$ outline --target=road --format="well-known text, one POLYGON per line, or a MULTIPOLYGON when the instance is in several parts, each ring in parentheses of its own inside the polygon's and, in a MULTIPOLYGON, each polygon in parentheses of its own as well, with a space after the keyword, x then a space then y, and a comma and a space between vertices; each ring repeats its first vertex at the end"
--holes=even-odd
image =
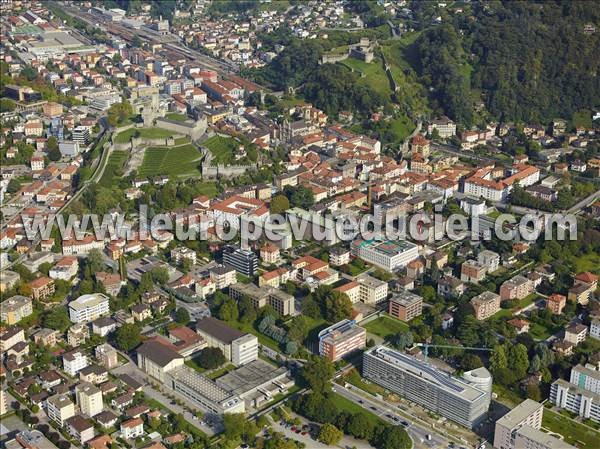
MULTIPOLYGON (((425 428, 412 422, 399 414, 397 408, 386 404, 367 395, 363 395, 337 384, 333 384, 332 388, 334 392, 340 395, 362 407, 389 423, 398 425, 399 422, 405 421, 409 422, 409 426, 405 429, 413 441, 415 448, 420 449, 447 448, 449 444, 448 439, 430 429, 425 428), (432 439, 427 441, 427 435, 431 435, 432 439), (397 420, 392 419, 397 417, 397 420), (387 415, 393 416, 391 418, 387 415)), ((459 440, 455 440, 456 443, 463 444, 459 440)))

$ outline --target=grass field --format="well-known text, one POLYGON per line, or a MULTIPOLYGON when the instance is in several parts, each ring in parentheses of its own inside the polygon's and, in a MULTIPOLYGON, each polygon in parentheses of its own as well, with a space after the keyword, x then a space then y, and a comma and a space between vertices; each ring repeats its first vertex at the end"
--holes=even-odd
POLYGON ((574 421, 567 417, 544 408, 542 427, 555 433, 562 435, 567 443, 574 445, 582 449, 587 448, 597 448, 600 440, 600 432, 594 430, 574 421))
POLYGON ((115 143, 126 143, 130 141, 133 136, 139 133, 140 137, 143 137, 151 139, 154 138, 165 138, 173 136, 173 132, 160 128, 131 128, 120 133, 116 135, 114 139, 115 143))
POLYGON ((188 118, 186 114, 176 113, 169 113, 165 115, 165 117, 166 119, 174 121, 183 122, 187 120, 188 118))
POLYGON ((600 274, 600 255, 596 254, 587 254, 583 256, 573 259, 577 272, 589 271, 596 274, 600 274))
POLYGON ((160 175, 175 176, 196 176, 200 173, 197 167, 201 155, 197 148, 190 144, 174 148, 154 147, 146 149, 142 164, 138 170, 138 174, 143 177, 160 175))
POLYGON ((339 63, 343 65, 363 76, 359 81, 359 82, 369 86, 386 97, 389 98, 392 92, 389 80, 383 67, 381 59, 375 58, 369 63, 352 58, 349 58, 339 63))
POLYGON ((209 149, 213 156, 213 164, 224 164, 226 165, 231 164, 235 152, 239 146, 239 142, 232 138, 219 136, 214 136, 204 141, 202 145, 209 149))
POLYGON ((113 151, 110 155, 107 162, 103 175, 98 184, 104 187, 110 187, 113 183, 115 179, 123 169, 128 156, 128 152, 118 151, 113 151))
POLYGON ((409 329, 408 325, 400 321, 386 315, 378 318, 370 322, 363 326, 369 332, 385 339, 390 336, 409 329))

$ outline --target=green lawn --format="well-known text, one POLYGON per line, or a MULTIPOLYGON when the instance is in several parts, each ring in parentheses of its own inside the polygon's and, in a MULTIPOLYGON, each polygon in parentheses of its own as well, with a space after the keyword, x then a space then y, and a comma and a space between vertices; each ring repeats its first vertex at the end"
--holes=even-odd
POLYGON ((213 371, 206 375, 207 378, 212 379, 216 379, 233 370, 236 368, 233 364, 226 364, 226 365, 213 371))
POLYGON ((217 190, 217 186, 215 182, 203 182, 199 187, 198 185, 197 191, 198 195, 205 195, 211 198, 212 198, 216 197, 218 192, 217 190))
POLYGON ((159 175, 176 176, 196 176, 200 174, 198 167, 201 156, 200 151, 194 146, 190 144, 173 148, 157 147, 152 147, 145 150, 143 161, 138 171, 139 176, 146 177, 159 175))
POLYGON ((173 136, 173 132, 165 129, 159 128, 131 128, 120 133, 116 135, 114 139, 115 143, 126 143, 130 141, 132 137, 138 133, 140 137, 151 138, 165 138, 173 136))
POLYGON ((593 253, 587 254, 580 257, 574 258, 572 260, 575 265, 576 272, 578 273, 586 271, 592 272, 596 274, 600 274, 600 255, 593 253))
POLYGON ((544 408, 542 427, 555 433, 562 435, 567 443, 574 445, 580 448, 597 448, 600 440, 600 432, 591 429, 567 417, 544 408))
POLYGON ((362 390, 371 394, 375 396, 379 394, 379 395, 383 395, 385 389, 378 385, 371 382, 366 381, 361 377, 357 369, 352 369, 347 375, 342 378, 342 380, 347 382, 362 390))
POLYGON ((165 115, 165 117, 166 119, 174 121, 183 122, 187 120, 188 120, 188 116, 186 114, 176 113, 169 113, 165 115))
POLYGON ((213 156, 213 164, 221 164, 228 165, 232 163, 235 151, 237 150, 240 144, 238 141, 231 137, 213 136, 203 142, 203 146, 209 149, 213 156))
POLYGON ((363 326, 368 332, 376 335, 385 339, 390 336, 394 335, 402 331, 405 331, 409 329, 409 326, 401 321, 391 317, 387 315, 384 315, 370 322, 363 326))
POLYGON ((529 333, 534 339, 539 340, 544 340, 548 338, 552 334, 548 329, 541 325, 537 323, 531 323, 529 333))
POLYGON ((122 151, 113 151, 110 155, 107 162, 106 166, 101 179, 98 184, 104 187, 110 187, 123 169, 129 153, 122 151))
POLYGON ((368 63, 352 58, 348 58, 340 63, 362 76, 358 82, 369 86, 386 97, 389 98, 392 92, 389 80, 384 69, 380 58, 374 58, 372 62, 368 63))

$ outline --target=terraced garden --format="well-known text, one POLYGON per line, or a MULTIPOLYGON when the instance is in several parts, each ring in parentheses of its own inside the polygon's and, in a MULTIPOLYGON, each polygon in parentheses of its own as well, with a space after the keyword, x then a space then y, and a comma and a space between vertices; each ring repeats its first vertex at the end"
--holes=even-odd
POLYGON ((143 137, 151 139, 156 138, 165 138, 173 136, 174 134, 173 132, 165 129, 159 128, 131 128, 120 133, 116 135, 114 139, 115 143, 126 143, 130 141, 132 137, 138 133, 140 137, 143 137))
POLYGON ((199 176, 200 172, 198 166, 201 158, 201 154, 197 148, 190 144, 171 148, 161 147, 151 147, 146 149, 142 164, 137 173, 142 177, 148 177, 160 175, 164 175, 172 177, 194 176, 199 176))

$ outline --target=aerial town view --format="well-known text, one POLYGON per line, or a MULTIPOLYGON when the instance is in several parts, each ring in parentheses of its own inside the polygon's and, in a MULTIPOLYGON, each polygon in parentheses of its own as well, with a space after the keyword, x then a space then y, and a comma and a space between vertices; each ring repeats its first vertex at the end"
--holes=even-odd
POLYGON ((591 0, 0 0, 0 449, 600 449, 600 3, 591 0))

